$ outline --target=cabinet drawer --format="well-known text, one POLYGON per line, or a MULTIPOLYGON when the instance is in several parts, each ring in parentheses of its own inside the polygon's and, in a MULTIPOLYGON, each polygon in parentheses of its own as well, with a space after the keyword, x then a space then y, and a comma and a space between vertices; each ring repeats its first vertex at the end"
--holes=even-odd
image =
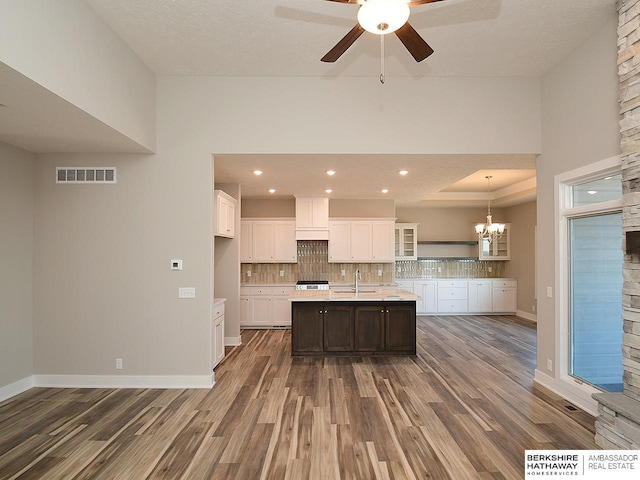
POLYGON ((273 287, 272 290, 273 295, 282 296, 290 296, 294 289, 293 287, 273 287))
POLYGON ((445 299, 438 299, 438 313, 463 313, 468 311, 468 305, 466 299, 451 299, 453 300, 445 299))
POLYGON ((517 287, 517 281, 515 280, 496 280, 492 281, 492 287, 494 288, 513 287, 517 287))
POLYGON ((240 295, 243 296, 268 295, 273 295, 273 287, 240 287, 240 295))
POLYGON ((452 280, 449 280, 445 281, 438 281, 438 288, 459 288, 466 289, 467 287, 467 281, 462 280, 462 281, 455 280, 451 281, 452 280))
POLYGON ((213 310, 212 317, 214 319, 216 319, 224 315, 225 310, 225 306, 223 302, 222 304, 216 305, 213 310))
POLYGON ((438 287, 438 300, 448 300, 452 299, 459 300, 466 300, 468 295, 466 286, 465 284, 465 288, 451 287, 438 287))

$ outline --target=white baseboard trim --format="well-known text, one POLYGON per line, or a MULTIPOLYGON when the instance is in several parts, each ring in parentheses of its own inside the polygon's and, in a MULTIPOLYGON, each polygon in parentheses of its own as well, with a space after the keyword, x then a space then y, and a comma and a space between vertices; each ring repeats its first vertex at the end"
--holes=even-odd
POLYGON ((548 389, 577 406, 588 413, 596 417, 598 416, 598 404, 591 396, 596 390, 577 384, 571 380, 556 379, 536 369, 535 371, 534 382, 539 384, 548 389))
POLYGON ((173 376, 151 375, 146 376, 132 375, 34 375, 34 386, 39 387, 68 388, 157 388, 170 389, 193 388, 212 388, 215 383, 215 377, 213 372, 209 375, 177 375, 173 376))
POLYGON ((526 312, 521 310, 517 310, 516 312, 516 316, 520 317, 533 322, 537 323, 537 315, 532 313, 526 312))
POLYGON ((227 346, 237 346, 242 345, 241 337, 239 336, 237 337, 225 337, 224 342, 226 347, 227 346))
POLYGON ((34 376, 30 376, 12 383, 5 386, 0 387, 0 402, 15 396, 28 390, 34 387, 34 376))

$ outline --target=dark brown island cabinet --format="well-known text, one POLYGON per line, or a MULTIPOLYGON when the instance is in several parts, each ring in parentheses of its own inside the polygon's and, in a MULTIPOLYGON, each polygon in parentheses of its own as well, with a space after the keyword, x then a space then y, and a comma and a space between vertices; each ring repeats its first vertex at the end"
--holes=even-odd
POLYGON ((403 301, 385 302, 375 301, 337 302, 305 302, 292 302, 292 356, 322 355, 326 356, 367 355, 416 355, 416 312, 415 301, 403 301))

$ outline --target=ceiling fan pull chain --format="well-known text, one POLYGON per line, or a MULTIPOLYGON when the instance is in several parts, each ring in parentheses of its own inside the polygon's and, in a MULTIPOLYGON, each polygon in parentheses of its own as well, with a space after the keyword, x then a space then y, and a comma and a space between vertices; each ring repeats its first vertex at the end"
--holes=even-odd
POLYGON ((380 80, 381 84, 385 84, 385 64, 384 43, 384 39, 385 35, 380 35, 381 41, 381 69, 380 80))

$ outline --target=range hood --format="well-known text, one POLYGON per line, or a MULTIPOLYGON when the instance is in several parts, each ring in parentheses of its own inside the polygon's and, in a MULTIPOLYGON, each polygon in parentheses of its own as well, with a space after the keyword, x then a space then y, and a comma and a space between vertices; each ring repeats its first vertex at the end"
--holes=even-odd
POLYGON ((329 228, 328 224, 329 212, 329 198, 323 197, 296 195, 296 240, 329 240, 329 228))

